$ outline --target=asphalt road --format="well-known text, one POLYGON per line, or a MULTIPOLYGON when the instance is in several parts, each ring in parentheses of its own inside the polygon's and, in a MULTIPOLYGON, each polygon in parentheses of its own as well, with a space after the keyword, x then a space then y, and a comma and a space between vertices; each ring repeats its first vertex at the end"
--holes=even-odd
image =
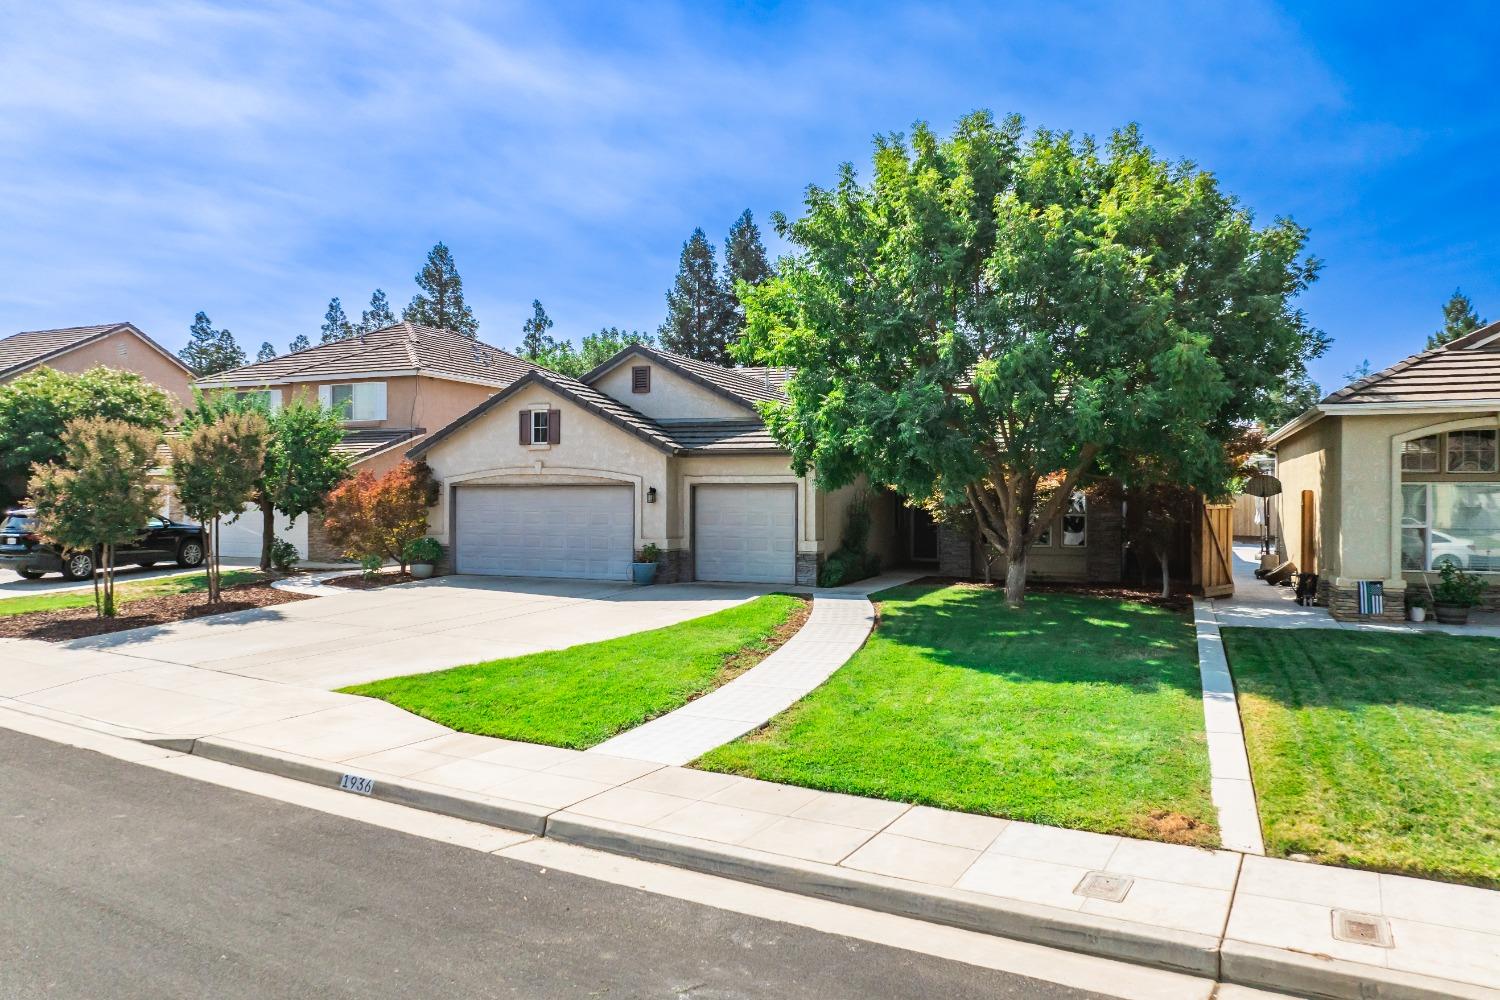
POLYGON ((558 872, 212 785, 0 729, 0 998, 336 997, 645 998, 778 998, 1021 998, 1081 1000, 1094 994, 558 872))

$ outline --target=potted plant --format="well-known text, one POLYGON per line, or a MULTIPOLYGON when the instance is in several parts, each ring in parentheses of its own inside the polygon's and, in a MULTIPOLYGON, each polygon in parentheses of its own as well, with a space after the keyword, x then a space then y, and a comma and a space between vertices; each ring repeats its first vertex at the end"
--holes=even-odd
POLYGON ((417 579, 427 579, 433 575, 437 563, 441 561, 445 549, 435 538, 423 537, 408 542, 403 549, 403 558, 408 563, 411 576, 417 579))
POLYGON ((636 561, 631 564, 632 575, 634 583, 641 585, 652 584, 656 575, 661 552, 658 546, 653 543, 648 543, 636 553, 636 561))
POLYGON ((1432 588, 1436 619, 1439 623, 1460 625, 1467 624, 1470 610, 1481 602, 1481 595, 1487 586, 1486 582, 1475 574, 1466 572, 1453 562, 1446 562, 1441 566, 1439 583, 1432 588))
POLYGON ((1430 602, 1428 597, 1421 595, 1415 595, 1408 598, 1407 605, 1407 616, 1409 621, 1415 623, 1421 623, 1425 621, 1430 602))

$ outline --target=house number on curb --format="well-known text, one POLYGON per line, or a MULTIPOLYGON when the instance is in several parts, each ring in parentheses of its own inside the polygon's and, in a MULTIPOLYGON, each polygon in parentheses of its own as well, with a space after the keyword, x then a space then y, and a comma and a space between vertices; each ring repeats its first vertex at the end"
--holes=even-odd
POLYGON ((341 777, 338 784, 339 789, 364 795, 372 795, 374 788, 374 782, 372 778, 349 773, 345 773, 341 777))

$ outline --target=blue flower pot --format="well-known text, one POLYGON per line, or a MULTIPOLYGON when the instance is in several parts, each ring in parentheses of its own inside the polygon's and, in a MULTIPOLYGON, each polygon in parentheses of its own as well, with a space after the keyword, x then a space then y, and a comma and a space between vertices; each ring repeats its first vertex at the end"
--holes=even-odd
POLYGON ((638 585, 648 585, 653 583, 657 572, 657 563, 651 562, 649 563, 632 563, 631 567, 633 582, 638 585))

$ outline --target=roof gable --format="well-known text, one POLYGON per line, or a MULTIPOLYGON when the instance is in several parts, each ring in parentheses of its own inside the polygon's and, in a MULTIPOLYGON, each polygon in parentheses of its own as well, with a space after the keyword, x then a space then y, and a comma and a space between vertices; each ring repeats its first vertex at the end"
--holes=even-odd
POLYGON ((130 334, 157 352, 191 377, 191 372, 182 361, 129 322, 121 322, 77 327, 22 332, 0 339, 0 378, 7 378, 120 332, 130 334))
POLYGON ((1389 367, 1343 387, 1325 397, 1318 405, 1392 405, 1411 407, 1425 404, 1450 406, 1470 401, 1478 403, 1500 400, 1500 320, 1441 346, 1412 355, 1389 367))
POLYGON ((580 378, 583 383, 591 385, 633 357, 639 357, 661 366, 681 377, 720 396, 741 407, 754 412, 757 404, 765 402, 783 402, 787 398, 782 387, 790 374, 790 369, 753 368, 749 369, 732 368, 698 360, 658 348, 637 344, 624 347, 612 357, 580 378))

